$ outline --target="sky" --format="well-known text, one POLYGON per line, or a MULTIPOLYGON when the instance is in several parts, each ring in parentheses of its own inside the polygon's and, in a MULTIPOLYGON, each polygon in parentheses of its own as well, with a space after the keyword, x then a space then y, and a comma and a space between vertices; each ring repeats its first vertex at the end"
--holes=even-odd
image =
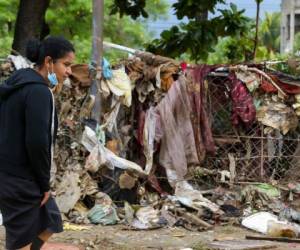
MULTIPOLYGON (((159 20, 155 22, 148 24, 150 30, 154 32, 155 36, 158 37, 162 30, 170 28, 172 25, 176 25, 180 22, 176 17, 174 14, 174 10, 170 8, 169 18, 166 20, 159 20)), ((237 5, 238 9, 245 9, 245 15, 253 19, 256 15, 256 4, 255 0, 226 0, 226 5, 218 5, 218 8, 222 9, 223 8, 227 8, 231 2, 237 5)), ((268 12, 279 12, 280 10, 281 0, 263 0, 260 11, 260 17, 263 18, 265 13, 268 12)), ((169 0, 171 6, 177 0, 169 0)))
MULTIPOLYGON (((256 5, 255 0, 229 0, 231 1, 226 1, 227 3, 231 2, 235 4, 236 4, 239 9, 245 9, 245 15, 249 17, 255 17, 256 15, 256 5)), ((280 8, 281 0, 263 0, 262 4, 261 2, 260 13, 260 17, 263 17, 265 12, 279 12, 280 10, 280 8)))

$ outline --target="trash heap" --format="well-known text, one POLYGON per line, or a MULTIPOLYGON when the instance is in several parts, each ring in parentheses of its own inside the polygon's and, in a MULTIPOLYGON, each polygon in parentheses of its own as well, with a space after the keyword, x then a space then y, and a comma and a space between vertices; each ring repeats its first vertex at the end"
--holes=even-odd
POLYGON ((12 73, 15 69, 15 68, 12 63, 12 62, 9 58, 7 59, 3 59, 3 60, 0 65, 0 80, 1 82, 8 78, 12 73))
POLYGON ((117 223, 121 218, 131 227, 142 229, 157 227, 177 223, 180 217, 184 224, 189 225, 193 220, 197 227, 206 228, 213 226, 190 212, 186 211, 181 204, 185 204, 192 210, 197 210, 204 206, 212 214, 223 215, 219 206, 202 196, 200 192, 192 187, 184 178, 187 172, 188 164, 198 162, 198 154, 193 136, 194 128, 202 145, 199 153, 205 152, 201 131, 198 131, 197 124, 201 122, 200 117, 196 117, 194 123, 190 118, 191 108, 202 110, 197 105, 196 100, 200 101, 200 95, 190 96, 186 78, 180 74, 180 68, 178 62, 162 57, 155 57, 151 54, 141 54, 115 67, 111 71, 110 78, 102 79, 100 86, 102 97, 103 111, 102 122, 101 126, 96 126, 89 118, 94 99, 89 94, 88 68, 86 65, 74 66, 70 85, 65 84, 61 94, 57 97, 60 125, 57 142, 56 165, 53 169, 52 185, 56 191, 56 200, 61 211, 66 215, 67 219, 77 223, 87 222, 87 217, 92 223, 111 224, 117 223), (162 188, 158 179, 159 171, 163 172, 166 168, 164 175, 166 188, 162 188), (194 106, 189 104, 190 100, 195 101, 194 106))
MULTIPOLYGON (((74 65, 69 81, 65 82, 60 94, 56 96, 56 104, 60 123, 55 151, 55 162, 51 170, 51 185, 59 207, 67 221, 80 224, 90 223, 107 225, 121 223, 132 229, 151 229, 166 226, 183 226, 190 230, 202 230, 229 223, 241 223, 241 218, 259 211, 270 211, 277 224, 278 217, 295 222, 299 222, 299 204, 287 208, 281 199, 288 200, 292 203, 299 198, 300 191, 298 182, 278 188, 270 184, 234 184, 237 170, 228 166, 229 170, 221 173, 219 178, 219 169, 209 169, 204 167, 206 157, 217 153, 218 148, 212 132, 211 115, 208 108, 209 90, 208 80, 212 75, 225 74, 232 103, 231 123, 235 125, 241 124, 250 125, 255 122, 265 125, 264 133, 279 131, 284 135, 298 127, 300 91, 280 83, 272 71, 269 75, 259 66, 237 66, 227 67, 180 64, 174 60, 146 53, 141 53, 112 67, 103 68, 103 72, 96 74, 99 79, 98 90, 101 95, 101 124, 96 124, 90 118, 95 99, 90 93, 91 78, 88 65, 74 65)), ((16 67, 15 57, 0 65, 0 79, 7 78, 16 67)), ((243 220, 242 225, 255 230, 248 222, 243 220)), ((293 232, 299 232, 293 223, 293 232)), ((258 232, 267 233, 266 227, 258 232)))

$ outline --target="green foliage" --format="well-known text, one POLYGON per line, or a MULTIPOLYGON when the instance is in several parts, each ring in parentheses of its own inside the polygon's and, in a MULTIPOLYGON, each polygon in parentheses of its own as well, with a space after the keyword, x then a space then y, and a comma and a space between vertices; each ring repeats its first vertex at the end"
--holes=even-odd
MULTIPOLYGON (((238 10, 234 4, 230 4, 229 8, 219 11, 220 15, 209 19, 205 18, 208 12, 215 13, 217 3, 225 3, 225 0, 194 1, 190 0, 178 0, 172 5, 179 20, 188 17, 190 22, 172 27, 168 30, 162 32, 160 38, 155 40, 150 43, 152 35, 147 30, 147 24, 143 16, 151 20, 166 17, 168 5, 166 0, 105 0, 104 31, 104 40, 125 45, 132 48, 142 49, 144 44, 147 43, 147 49, 157 54, 199 62, 206 62, 211 64, 224 63, 235 63, 249 60, 254 47, 254 21, 244 16, 244 10, 238 10), (120 15, 110 15, 113 13, 120 15)), ((88 62, 91 55, 92 31, 92 1, 80 0, 62 0, 58 1, 52 0, 46 14, 46 20, 50 28, 50 33, 54 35, 63 35, 73 41, 77 50, 77 62, 88 62)), ((262 21, 259 27, 259 45, 257 49, 256 60, 272 59, 278 57, 280 28, 280 13, 266 14, 266 18, 262 21)), ((12 43, 14 28, 19 0, 0 0, 0 55, 8 55, 12 43)), ((104 55, 113 61, 117 58, 127 57, 127 54, 114 50, 106 50, 104 55)), ((295 50, 300 50, 300 36, 298 33, 295 38, 295 50)), ((263 0, 254 0, 260 2, 263 0)))
POLYGON ((225 0, 220 0, 200 1, 182 0, 178 0, 177 3, 174 3, 173 6, 175 10, 177 18, 182 20, 185 16, 189 18, 189 19, 198 18, 196 17, 200 14, 198 13, 208 12, 215 13, 215 7, 217 3, 221 3, 225 4, 225 0))
POLYGON ((0 39, 0 58, 5 58, 9 53, 10 55, 12 40, 13 42, 13 37, 12 35, 8 35, 3 37, 0 39))
POLYGON ((10 53, 12 41, 13 40, 14 24, 16 18, 18 2, 17 0, 0 0, 0 38, 1 36, 0 43, 0 57, 4 57, 8 54, 10 53))
POLYGON ((111 10, 110 14, 113 14, 119 13, 121 18, 125 14, 130 16, 134 19, 136 19, 140 16, 144 16, 142 17, 146 18, 148 17, 148 13, 145 11, 146 1, 147 0, 115 0, 113 4, 111 6, 111 10))
MULTIPOLYGON (((16 6, 18 6, 18 0, 0 0, 0 22, 1 24, 5 24, 11 28, 13 23, 16 18, 17 9, 16 6)), ((2 32, 3 26, 1 26, 0 31, 1 32, 2 32)), ((7 28, 6 26, 5 29, 7 28)))
MULTIPOLYGON (((62 34, 74 42, 77 53, 77 62, 88 61, 91 55, 92 33, 92 1, 80 0, 63 0, 59 1, 52 1, 49 9, 46 14, 46 20, 50 27, 51 34, 62 34)), ((104 40, 127 45, 125 46, 136 48, 142 48, 144 43, 150 40, 151 35, 147 30, 146 23, 141 19, 134 21, 128 16, 121 17, 117 15, 110 15, 110 7, 113 3, 113 0, 105 0, 104 25, 104 40)), ((151 1, 146 7, 149 14, 149 18, 155 19, 161 16, 164 17, 167 11, 167 5, 165 1, 151 1)), ((117 57, 128 56, 122 52, 110 51, 104 54, 111 60, 113 60, 117 57)))
POLYGON ((166 8, 167 4, 165 1, 157 0, 146 1, 147 0, 114 0, 110 5, 110 15, 113 15, 119 13, 120 17, 122 17, 125 15, 129 16, 135 20, 140 16, 144 17, 145 18, 152 17, 156 17, 157 19, 158 16, 166 13, 166 8))
MULTIPOLYGON (((231 3, 230 9, 224 10, 220 10, 221 15, 209 20, 190 20, 190 22, 186 24, 182 24, 179 26, 174 26, 169 30, 162 32, 160 39, 156 39, 150 43, 146 49, 154 53, 171 57, 179 57, 182 53, 186 53, 190 54, 190 59, 198 61, 201 59, 205 60, 209 53, 213 51, 213 46, 216 45, 220 36, 231 36, 242 37, 251 27, 250 19, 243 15, 244 10, 238 11, 235 5, 231 3)), ((202 2, 192 4, 201 6, 202 2)))
MULTIPOLYGON (((147 50, 154 53, 171 57, 211 63, 237 63, 243 61, 250 61, 253 54, 255 35, 255 22, 244 16, 244 11, 237 9, 236 5, 230 3, 230 8, 219 11, 221 15, 208 20, 207 17, 208 12, 215 14, 217 4, 220 3, 226 4, 225 0, 196 1, 186 0, 178 0, 173 5, 176 15, 178 19, 188 18, 190 22, 172 27, 168 30, 163 31, 159 39, 155 39, 151 43, 147 44, 147 50)), ((279 50, 280 14, 267 14, 259 28, 259 43, 256 52, 256 61, 276 58, 276 54, 279 50)), ((264 0, 255 0, 256 4, 261 4, 264 0)), ((130 14, 124 7, 122 13, 130 14)), ((137 5, 135 1, 131 1, 133 5, 137 5)), ((140 3, 139 8, 143 8, 140 3)))
POLYGON ((228 63, 232 64, 241 62, 249 59, 251 53, 253 48, 253 42, 249 39, 246 37, 242 37, 239 39, 234 38, 236 37, 230 37, 228 36, 223 38, 219 38, 218 44, 215 46, 214 51, 213 53, 210 53, 206 62, 206 63, 211 64, 224 64, 228 63))
POLYGON ((259 27, 259 34, 260 44, 266 47, 269 53, 275 53, 280 51, 280 24, 281 14, 279 13, 266 13, 265 15, 265 19, 263 20, 262 21, 259 27))
POLYGON ((299 59, 299 58, 292 55, 288 55, 284 54, 286 55, 282 55, 278 58, 279 62, 271 66, 274 70, 279 71, 283 73, 288 74, 295 77, 299 77, 300 76, 299 59))
POLYGON ((294 44, 293 48, 294 52, 299 53, 300 49, 300 32, 299 32, 295 34, 294 40, 294 44))
MULTIPOLYGON (((91 55, 92 33, 92 1, 80 0, 62 0, 58 1, 52 0, 46 14, 46 21, 50 29, 50 34, 55 35, 62 35, 69 39, 74 43, 77 54, 77 62, 88 62, 91 55)), ((147 31, 147 25, 144 19, 139 18, 135 21, 128 16, 119 17, 118 15, 110 15, 110 6, 112 6, 115 0, 105 0, 104 29, 104 40, 126 45, 126 46, 136 48, 143 48, 143 44, 151 40, 151 33, 147 31)), ((19 0, 0 0, 0 33, 1 37, 0 42, 0 55, 7 55, 10 51, 14 33, 14 26, 17 14, 19 0)), ((155 0, 151 1, 147 1, 145 8, 149 16, 150 20, 166 17, 168 5, 166 0, 155 0)), ((106 51, 105 56, 112 60, 118 57, 123 57, 128 55, 124 53, 115 51, 106 51)))
MULTIPOLYGON (((253 52, 254 38, 255 37, 254 22, 252 19, 249 23, 249 28, 246 33, 243 34, 243 36, 228 36, 223 38, 219 38, 217 45, 214 48, 214 52, 210 53, 206 62, 209 64, 216 64, 237 63, 250 60, 253 52)), ((280 13, 271 13, 273 14, 266 13, 265 17, 262 21, 259 26, 259 45, 257 49, 256 57, 255 59, 257 62, 265 60, 271 60, 275 59, 279 57, 280 35, 280 13)), ((299 46, 300 44, 300 38, 299 40, 299 46)))

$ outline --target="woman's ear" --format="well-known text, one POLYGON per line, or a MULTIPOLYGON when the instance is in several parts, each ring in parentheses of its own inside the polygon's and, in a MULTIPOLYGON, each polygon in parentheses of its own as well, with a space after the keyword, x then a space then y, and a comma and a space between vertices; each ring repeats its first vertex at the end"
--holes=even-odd
POLYGON ((50 67, 51 67, 51 63, 53 63, 53 61, 51 57, 50 56, 46 56, 44 60, 44 64, 47 70, 49 71, 50 67))

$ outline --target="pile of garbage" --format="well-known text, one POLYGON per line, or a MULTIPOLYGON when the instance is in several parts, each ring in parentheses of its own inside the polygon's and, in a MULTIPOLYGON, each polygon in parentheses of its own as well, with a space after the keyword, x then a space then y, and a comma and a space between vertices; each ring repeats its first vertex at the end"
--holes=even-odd
MULTIPOLYGON (((218 169, 205 169, 202 164, 206 156, 215 154, 216 148, 211 128, 211 121, 207 106, 208 92, 207 76, 222 70, 216 66, 191 66, 166 58, 142 52, 112 68, 107 64, 98 80, 98 90, 101 95, 102 110, 101 125, 90 119, 95 100, 90 91, 92 81, 88 65, 74 65, 72 77, 65 82, 60 94, 55 97, 60 123, 55 151, 55 162, 51 170, 51 185, 58 205, 66 220, 73 223, 84 224, 90 223, 107 225, 121 223, 132 229, 150 229, 162 227, 183 226, 190 230, 202 230, 229 223, 240 224, 266 234, 279 223, 279 218, 285 218, 284 225, 298 236, 299 232, 299 207, 287 207, 280 199, 294 201, 300 194, 299 184, 295 183, 291 186, 278 188, 270 184, 256 184, 234 185, 235 169, 228 166, 229 171, 221 173, 220 179, 214 182, 213 188, 191 180, 198 172, 200 179, 219 174, 218 169), (253 227, 257 218, 247 216, 260 211, 267 211, 273 213, 263 218, 270 218, 273 222, 266 221, 263 229, 253 227), (292 225, 286 221, 294 221, 292 225)), ((229 68, 227 76, 231 81, 230 91, 233 105, 232 114, 232 123, 237 125, 242 122, 247 125, 257 121, 267 126, 266 133, 274 129, 286 133, 298 127, 298 91, 290 101, 285 101, 287 94, 275 80, 259 69, 236 66, 229 68), (251 94, 264 87, 268 92, 260 95, 259 105, 255 106, 251 94)), ((23 60, 18 57, 10 57, 0 67, 1 80, 8 77, 15 69, 24 66, 16 63, 23 60)))
MULTIPOLYGON (((193 141, 193 126, 190 118, 191 108, 189 104, 189 95, 184 76, 179 75, 180 68, 178 63, 162 57, 154 57, 150 54, 143 54, 126 61, 123 65, 118 65, 111 70, 110 77, 102 79, 100 85, 103 107, 102 125, 96 125, 89 119, 93 101, 89 91, 88 77, 89 73, 87 65, 74 66, 70 84, 66 83, 56 101, 59 112, 60 127, 58 133, 55 161, 51 182, 56 196, 56 200, 60 209, 69 221, 77 223, 88 223, 114 224, 122 219, 130 227, 142 229, 165 226, 173 226, 180 220, 182 224, 204 228, 209 228, 213 225, 195 215, 195 211, 205 207, 210 214, 219 215, 224 214, 219 206, 202 196, 201 192, 195 189, 184 179, 189 163, 198 163, 197 150, 195 145, 189 146, 193 141), (161 166, 157 165, 154 152, 156 151, 160 140, 159 162, 167 170, 164 174, 166 189, 161 187, 157 177, 157 169, 163 170, 161 166), (172 154, 174 149, 177 155, 172 154)), ((198 138, 202 140, 201 133, 198 138)))

